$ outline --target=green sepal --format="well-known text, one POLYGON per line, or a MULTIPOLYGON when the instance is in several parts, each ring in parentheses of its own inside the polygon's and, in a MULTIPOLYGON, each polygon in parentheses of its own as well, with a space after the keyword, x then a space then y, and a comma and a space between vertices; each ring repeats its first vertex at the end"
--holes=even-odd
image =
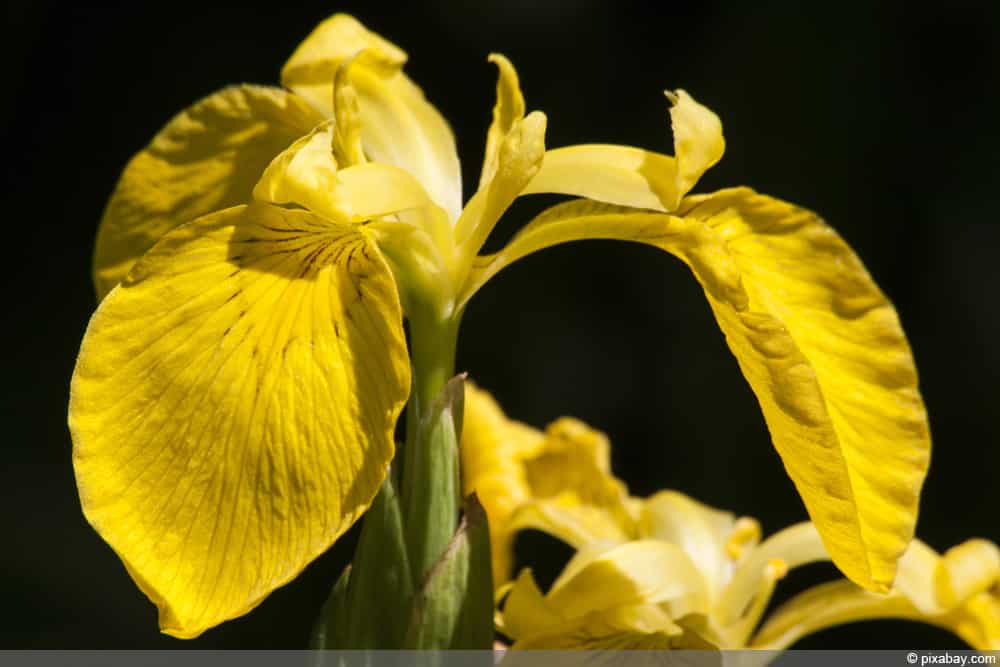
POLYGON ((398 497, 391 473, 386 479, 364 519, 352 566, 339 579, 324 609, 326 617, 325 631, 314 633, 314 638, 326 642, 321 645, 314 643, 313 649, 400 649, 407 624, 413 585, 404 538, 398 497))
POLYGON ((414 584, 419 583, 448 546, 455 533, 460 501, 460 493, 458 441, 460 436, 464 403, 464 374, 453 377, 447 382, 420 421, 414 444, 416 449, 408 453, 404 475, 404 522, 411 572, 414 584))
POLYGON ((484 650, 492 648, 494 635, 493 616, 493 592, 489 532, 486 514, 476 496, 472 495, 466 499, 459 525, 443 554, 427 574, 414 596, 409 628, 403 648, 416 649, 443 649, 484 650))

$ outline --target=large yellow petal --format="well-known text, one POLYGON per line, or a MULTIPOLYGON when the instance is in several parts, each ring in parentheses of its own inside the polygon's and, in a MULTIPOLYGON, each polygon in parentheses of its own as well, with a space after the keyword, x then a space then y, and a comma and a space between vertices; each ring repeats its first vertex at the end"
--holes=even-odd
POLYGON ((595 237, 646 242, 684 260, 703 287, 714 314, 741 369, 758 398, 775 445, 834 561, 856 584, 885 592, 893 581, 896 562, 913 535, 920 489, 928 466, 930 444, 927 423, 911 354, 894 309, 847 245, 826 224, 810 212, 742 188, 686 199, 676 216, 630 210, 586 201, 569 202, 543 213, 498 254, 480 259, 463 292, 463 301, 496 272, 525 254, 568 241, 595 237))
POLYGON ((558 193, 585 197, 602 202, 663 211, 673 211, 679 206, 681 199, 696 183, 702 174, 721 159, 725 146, 720 119, 710 110, 698 103, 683 90, 666 93, 671 102, 670 113, 674 137, 675 157, 631 147, 599 144, 571 146, 547 151, 540 169, 522 193, 558 193))
POLYGON ((405 169, 418 179, 433 201, 446 210, 453 222, 462 208, 461 175, 454 138, 446 121, 402 71, 406 58, 404 51, 367 29, 351 16, 338 14, 319 24, 299 46, 284 66, 281 77, 282 84, 301 95, 327 116, 334 116, 334 77, 342 66, 348 65, 349 78, 357 93, 364 150, 372 161, 386 162, 405 169))
POLYGON ((244 85, 227 88, 211 95, 174 117, 143 151, 134 156, 125 169, 105 210, 98 233, 94 259, 94 280, 99 300, 123 279, 135 261, 168 231, 179 225, 211 212, 250 202, 252 189, 269 163, 276 155, 322 120, 322 116, 294 95, 278 88, 244 85))
POLYGON ((549 425, 544 434, 507 418, 492 398, 482 390, 469 386, 466 393, 465 416, 461 446, 465 493, 476 492, 488 513, 494 556, 495 585, 500 586, 510 577, 512 540, 517 531, 532 528, 544 531, 576 547, 595 541, 622 542, 633 534, 633 519, 627 507, 625 486, 611 474, 608 442, 605 436, 574 419, 562 418, 549 425))
POLYGON ((409 366, 397 294, 390 273, 374 245, 356 227, 334 224, 309 212, 256 204, 208 215, 167 234, 104 301, 89 324, 72 382, 69 421, 74 444, 74 465, 85 516, 122 559, 135 581, 159 608, 163 632, 190 638, 221 622, 246 613, 331 545, 368 508, 393 456, 393 429, 409 391, 409 366))

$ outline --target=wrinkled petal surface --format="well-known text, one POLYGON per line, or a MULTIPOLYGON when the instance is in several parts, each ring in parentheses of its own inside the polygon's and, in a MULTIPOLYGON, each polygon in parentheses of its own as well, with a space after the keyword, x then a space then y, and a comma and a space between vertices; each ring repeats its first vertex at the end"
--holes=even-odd
POLYGON ((297 96, 279 88, 243 85, 229 87, 207 97, 174 117, 143 151, 134 156, 125 169, 105 210, 98 233, 94 259, 94 280, 99 300, 123 279, 133 264, 169 230, 214 211, 250 202, 252 189, 271 160, 294 141, 311 130, 323 117, 297 96))
POLYGON ((409 366, 397 294, 387 267, 373 244, 353 226, 336 225, 307 212, 257 204, 212 214, 168 233, 131 271, 125 281, 106 298, 90 322, 72 380, 69 422, 74 444, 74 467, 86 518, 119 555, 139 586, 159 608, 163 632, 190 638, 223 621, 246 613, 330 546, 369 507, 394 453, 393 429, 409 391, 409 366))
POLYGON ((481 258, 471 275, 469 293, 495 273, 522 256, 566 241, 597 238, 637 241, 659 247, 686 262, 702 286, 728 344, 759 401, 775 445, 834 561, 848 577, 863 587, 886 591, 894 579, 896 562, 913 535, 920 489, 929 464, 929 432, 911 353, 894 310, 848 246, 816 214, 742 188, 686 199, 675 216, 630 210, 586 201, 574 201, 551 208, 528 225, 498 254, 481 258))

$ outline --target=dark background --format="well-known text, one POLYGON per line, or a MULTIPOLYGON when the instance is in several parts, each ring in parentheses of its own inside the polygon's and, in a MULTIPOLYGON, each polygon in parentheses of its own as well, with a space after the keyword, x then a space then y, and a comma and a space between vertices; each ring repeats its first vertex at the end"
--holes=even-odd
MULTIPOLYGON (((978 534, 1000 542, 997 514, 1000 354, 998 182, 998 4, 934 6, 752 3, 439 2, 318 4, 301 10, 282 2, 227 8, 173 3, 73 8, 44 2, 7 2, 4 7, 4 209, 3 446, 0 474, 0 648, 300 647, 330 584, 350 555, 349 538, 249 615, 186 643, 157 634, 154 609, 131 583, 120 563, 83 520, 75 493, 65 412, 74 357, 94 303, 89 264, 96 224, 121 168, 177 110, 231 82, 275 83, 283 60, 318 21, 337 10, 348 11, 410 53, 409 73, 454 126, 468 189, 477 177, 496 79, 486 53, 501 50, 518 66, 529 108, 548 112, 548 146, 587 142, 626 143, 672 153, 663 88, 683 87, 722 116, 728 144, 726 157, 701 182, 698 191, 742 183, 817 210, 849 241, 896 304, 916 355, 936 445, 917 532, 939 550, 978 534)), ((648 247, 594 242, 548 251, 522 261, 480 292, 465 317, 458 364, 498 396, 511 415, 539 426, 564 413, 578 416, 612 436, 615 468, 637 495, 673 487, 717 506, 759 517, 768 533, 806 517, 770 443, 758 407, 712 319, 698 287, 681 264, 648 247)), ((806 641, 808 647, 959 647, 961 643, 942 631, 891 621, 835 629, 806 641)), ((521 540, 518 552, 550 578, 568 552, 537 535, 521 540)), ((783 594, 834 574, 830 566, 813 566, 782 583, 783 594)), ((503 238, 549 201, 519 203, 498 230, 503 238)))

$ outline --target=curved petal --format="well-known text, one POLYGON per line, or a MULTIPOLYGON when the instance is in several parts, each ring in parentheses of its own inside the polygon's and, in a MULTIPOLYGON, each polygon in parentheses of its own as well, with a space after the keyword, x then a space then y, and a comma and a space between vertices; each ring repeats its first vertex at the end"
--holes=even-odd
POLYGON ((493 111, 492 121, 487 133, 487 140, 479 187, 481 189, 491 182, 496 172, 499 155, 504 140, 515 124, 524 118, 526 107, 519 83, 519 78, 513 65, 504 55, 495 53, 489 55, 489 61, 497 66, 499 75, 496 90, 496 101, 493 111))
POLYGON ((331 147, 335 132, 333 124, 328 121, 293 143, 270 163, 253 190, 254 199, 261 202, 279 204, 297 204, 334 221, 356 223, 407 210, 426 207, 432 203, 418 181, 403 169, 385 163, 369 163, 350 166, 338 165, 331 147))
POLYGON ((679 546, 698 567, 704 577, 709 596, 713 601, 717 598, 731 577, 735 560, 728 555, 726 546, 736 527, 736 519, 733 514, 712 508, 675 491, 662 491, 647 499, 641 506, 638 530, 640 537, 665 541, 679 546))
POLYGON ((813 587, 791 599, 773 614, 752 641, 751 649, 781 650, 790 646, 803 637, 835 626, 858 621, 891 618, 919 621, 939 626, 952 631, 976 650, 1000 651, 1000 600, 994 595, 980 593, 950 612, 941 615, 929 616, 923 613, 901 593, 895 592, 888 595, 879 595, 868 592, 847 581, 837 581, 813 587))
POLYGON ((493 399, 483 391, 467 385, 461 450, 465 493, 476 492, 489 517, 494 556, 495 585, 502 585, 510 576, 512 543, 515 532, 528 528, 543 530, 578 548, 591 541, 621 542, 632 534, 632 519, 626 506, 627 495, 623 484, 611 475, 607 438, 574 419, 563 418, 550 425, 544 434, 507 418, 493 399))
POLYGON ((541 168, 522 193, 557 193, 583 197, 602 202, 663 211, 673 211, 678 207, 682 198, 696 183, 701 175, 721 159, 725 146, 720 119, 710 110, 698 103, 683 90, 666 93, 671 102, 670 112, 674 138, 675 157, 630 147, 613 145, 578 145, 547 151, 541 168))
POLYGON ((516 640, 513 648, 517 650, 546 649, 636 649, 709 648, 713 646, 677 623, 659 606, 652 604, 625 605, 575 616, 555 606, 543 596, 529 570, 523 570, 512 587, 499 615, 501 632, 516 640))
POLYGON ((648 604, 661 605, 675 619, 691 613, 706 614, 708 610, 707 590, 702 575, 683 550, 673 544, 652 540, 639 540, 626 543, 608 550, 594 552, 588 562, 575 565, 573 576, 559 579, 546 596, 546 602, 568 618, 580 617, 592 612, 606 612, 617 607, 648 604))
POLYGON ((246 613, 330 546, 369 506, 393 457, 393 428, 409 392, 409 368, 398 297, 389 271, 374 246, 353 226, 335 225, 308 212, 257 204, 208 215, 169 233, 132 269, 125 281, 106 298, 92 318, 80 352, 71 387, 69 422, 74 444, 74 467, 86 518, 119 555, 139 586, 159 608, 163 632, 190 638, 223 621, 246 613))
POLYGON ((685 261, 701 284, 729 346, 758 399, 776 447, 835 563, 858 585, 885 592, 894 578, 896 562, 912 537, 920 489, 927 470, 930 445, 926 415, 918 389, 912 356, 894 310, 848 246, 815 214, 742 188, 686 199, 676 216, 635 211, 580 200, 551 208, 522 230, 501 253, 480 259, 463 291, 462 302, 492 275, 525 254, 571 240, 602 238, 637 241, 661 248, 685 261))
POLYGON ((891 593, 886 596, 873 595, 846 581, 833 582, 812 588, 792 599, 775 612, 753 640, 755 648, 784 649, 804 636, 839 624, 878 618, 897 618, 926 622, 951 630, 974 648, 982 650, 1000 650, 1000 597, 992 590, 1000 580, 1000 553, 994 543, 976 538, 954 547, 941 556, 919 540, 914 540, 899 561, 899 571, 891 593))
POLYGON ((296 139, 309 131, 324 119, 299 97, 278 88, 244 85, 228 87, 207 97, 174 117, 142 152, 133 157, 125 169, 105 210, 98 233, 94 258, 94 280, 99 300, 125 277, 132 265, 168 231, 180 225, 212 212, 251 201, 251 191, 270 161, 296 139))
POLYGON ((707 609, 705 592, 700 575, 694 565, 677 546, 659 541, 635 541, 609 549, 584 550, 574 558, 546 596, 542 596, 529 571, 524 571, 512 587, 500 615, 503 631, 516 640, 514 648, 665 648, 708 644, 703 640, 695 641, 676 621, 680 619, 704 618, 707 609))
POLYGON ((544 142, 547 120, 543 113, 535 111, 524 118, 514 121, 512 128, 504 137, 497 152, 493 177, 476 192, 460 215, 455 228, 455 238, 470 263, 479 251, 504 212, 521 193, 526 184, 534 177, 542 163, 545 150, 544 142))
POLYGON ((454 138, 448 124, 402 71, 407 55, 388 41, 369 31, 354 18, 344 14, 337 14, 321 23, 299 46, 282 69, 281 79, 283 84, 306 99, 327 116, 333 116, 334 93, 333 86, 336 71, 349 62, 349 77, 357 93, 364 150, 373 161, 390 163, 406 170, 418 179, 433 201, 446 210, 453 222, 462 208, 461 175, 454 138))

